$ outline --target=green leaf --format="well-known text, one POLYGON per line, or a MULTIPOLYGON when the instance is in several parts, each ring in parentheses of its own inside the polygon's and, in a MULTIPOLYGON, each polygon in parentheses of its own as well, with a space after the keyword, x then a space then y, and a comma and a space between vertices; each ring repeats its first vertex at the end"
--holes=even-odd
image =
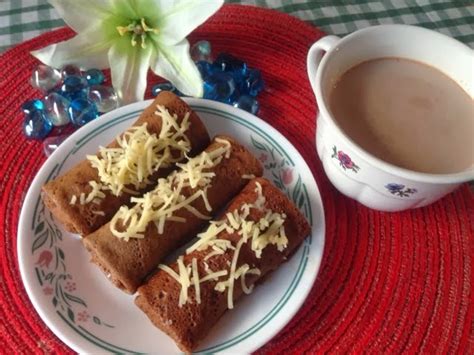
POLYGON ((86 303, 81 299, 80 298, 70 294, 66 292, 64 294, 67 299, 73 302, 83 305, 85 307, 87 307, 86 303))
POLYGON ((43 221, 39 223, 35 229, 35 235, 41 233, 43 231, 44 227, 44 221, 43 221))
POLYGON ((274 183, 280 190, 284 189, 284 188, 281 183, 277 180, 272 181, 274 182, 274 183))
POLYGON ((58 248, 58 252, 59 256, 63 261, 65 257, 64 253, 61 248, 58 248))
POLYGON ((301 176, 298 176, 298 179, 293 190, 292 198, 295 203, 297 203, 299 199, 301 192, 302 181, 301 180, 301 176))
POLYGON ((266 147, 262 144, 256 141, 253 137, 252 135, 251 137, 251 141, 254 146, 258 149, 260 150, 267 151, 266 147))
POLYGON ((33 243, 32 248, 32 253, 33 253, 42 246, 43 246, 48 239, 49 234, 49 230, 47 230, 45 231, 37 237, 33 243))
POLYGON ((302 209, 303 206, 305 201, 303 194, 302 195, 301 193, 300 198, 297 204, 300 209, 302 209))
POLYGON ((68 316, 71 321, 74 322, 75 322, 75 317, 74 313, 71 308, 68 308, 67 311, 68 316))
POLYGON ((101 325, 101 322, 99 318, 95 316, 93 316, 93 320, 95 324, 96 322, 96 324, 101 325))
POLYGON ((60 230, 58 229, 56 229, 56 235, 59 240, 62 240, 62 234, 60 230))

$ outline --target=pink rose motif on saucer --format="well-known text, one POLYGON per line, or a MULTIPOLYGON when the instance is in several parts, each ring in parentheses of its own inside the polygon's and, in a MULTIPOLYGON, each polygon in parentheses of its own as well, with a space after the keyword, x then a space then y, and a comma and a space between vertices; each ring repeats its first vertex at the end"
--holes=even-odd
POLYGON ((290 185, 293 180, 293 170, 290 168, 286 168, 281 171, 281 177, 283 184, 288 185, 290 185))
POLYGON ((38 266, 49 268, 49 266, 52 260, 53 256, 51 252, 47 250, 43 250, 45 251, 42 251, 36 263, 36 265, 40 265, 38 266))
POLYGON ((338 152, 336 146, 333 146, 333 151, 332 158, 336 158, 339 162, 341 167, 345 170, 349 169, 357 173, 360 168, 360 167, 353 162, 349 155, 340 150, 338 152))
POLYGON ((49 295, 48 296, 53 294, 53 288, 49 286, 47 286, 43 288, 43 292, 45 295, 49 295))
POLYGON ((90 316, 86 310, 83 310, 77 314, 77 320, 81 322, 87 322, 89 320, 90 316))

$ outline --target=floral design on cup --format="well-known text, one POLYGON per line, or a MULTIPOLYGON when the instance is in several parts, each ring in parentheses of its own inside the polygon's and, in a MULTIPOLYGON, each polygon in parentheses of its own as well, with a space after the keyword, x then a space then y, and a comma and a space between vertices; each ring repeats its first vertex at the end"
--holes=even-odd
POLYGON ((408 197, 417 192, 418 191, 414 188, 409 188, 402 184, 390 183, 386 185, 385 184, 385 188, 392 194, 395 195, 402 197, 408 197))
POLYGON ((353 162, 349 155, 340 150, 338 151, 336 147, 337 146, 333 146, 333 153, 331 157, 337 159, 339 162, 341 167, 345 170, 349 169, 357 173, 360 168, 360 167, 353 162))

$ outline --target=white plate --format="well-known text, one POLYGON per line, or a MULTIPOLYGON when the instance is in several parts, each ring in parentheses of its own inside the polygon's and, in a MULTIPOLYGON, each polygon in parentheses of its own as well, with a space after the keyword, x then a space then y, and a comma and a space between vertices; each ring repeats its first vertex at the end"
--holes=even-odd
MULTIPOLYGON (((134 297, 123 293, 111 284, 97 267, 89 262, 89 257, 78 236, 67 232, 53 218, 40 199, 40 188, 47 181, 65 172, 84 158, 86 154, 94 153, 100 145, 106 144, 132 124, 142 111, 152 101, 146 101, 127 106, 104 115, 79 130, 65 141, 44 164, 33 181, 22 208, 18 231, 18 251, 20 270, 25 287, 32 303, 43 320, 58 337, 75 351, 83 353, 111 352, 176 353, 178 349, 170 338, 153 326, 146 316, 133 304, 134 297)), ((232 311, 227 312, 200 346, 199 351, 208 352, 245 353, 253 351, 266 343, 286 325, 303 303, 310 290, 317 275, 324 247, 324 212, 318 188, 310 170, 300 154, 278 131, 251 114, 224 104, 205 100, 185 99, 203 120, 211 136, 220 133, 229 134, 247 146, 265 164, 265 175, 293 199, 312 224, 312 232, 292 258, 278 269, 263 285, 256 287, 253 294, 240 300, 232 311)))

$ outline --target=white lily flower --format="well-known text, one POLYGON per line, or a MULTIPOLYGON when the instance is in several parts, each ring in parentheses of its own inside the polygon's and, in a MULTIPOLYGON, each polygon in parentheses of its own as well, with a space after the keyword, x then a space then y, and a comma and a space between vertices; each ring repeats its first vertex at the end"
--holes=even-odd
POLYGON ((31 52, 34 56, 47 65, 58 68, 66 64, 74 64, 84 69, 92 68, 105 69, 111 67, 112 84, 123 104, 143 100, 146 88, 148 67, 158 75, 172 82, 178 90, 189 96, 203 97, 202 78, 190 56, 187 35, 206 20, 222 6, 224 0, 49 0, 62 18, 78 34, 71 39, 31 52))

